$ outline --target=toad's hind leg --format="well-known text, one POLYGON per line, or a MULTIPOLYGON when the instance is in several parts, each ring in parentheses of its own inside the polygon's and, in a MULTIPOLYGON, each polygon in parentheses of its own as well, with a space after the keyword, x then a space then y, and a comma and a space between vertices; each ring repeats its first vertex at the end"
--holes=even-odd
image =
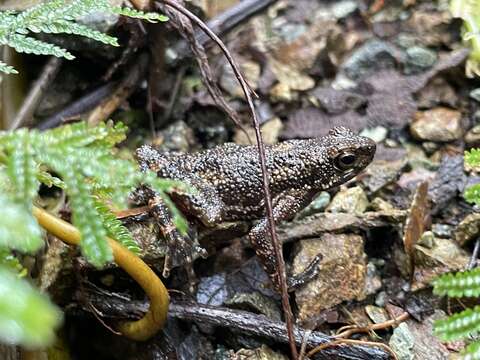
POLYGON ((194 242, 190 236, 181 234, 174 223, 172 216, 168 208, 161 199, 156 198, 155 200, 150 203, 151 208, 150 213, 152 217, 156 220, 161 232, 167 243, 167 250, 164 261, 163 276, 168 277, 172 268, 179 266, 186 265, 191 268, 191 264, 196 256, 206 257, 206 251, 194 242))
MULTIPOLYGON (((280 290, 280 282, 278 276, 278 265, 273 244, 269 232, 268 220, 263 217, 250 231, 248 235, 253 247, 265 270, 271 279, 276 289, 280 290)), ((274 221, 277 222, 291 218, 297 212, 306 206, 311 200, 315 193, 307 190, 290 190, 280 195, 273 208, 274 221)), ((318 265, 322 257, 317 255, 302 273, 288 279, 288 283, 289 291, 292 291, 310 280, 318 274, 318 265)))

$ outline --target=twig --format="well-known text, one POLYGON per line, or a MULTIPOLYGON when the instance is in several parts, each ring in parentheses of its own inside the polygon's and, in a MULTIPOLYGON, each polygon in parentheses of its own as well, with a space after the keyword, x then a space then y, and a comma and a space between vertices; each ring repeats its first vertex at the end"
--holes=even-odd
POLYGON ((129 69, 127 69, 126 74, 117 87, 109 97, 104 100, 92 111, 87 120, 88 124, 94 126, 98 124, 99 122, 109 118, 112 113, 126 100, 137 87, 138 84, 146 72, 148 61, 148 57, 146 54, 142 54, 129 69))
MULTIPOLYGON (((164 10, 170 18, 170 22, 177 30, 189 43, 196 60, 201 73, 202 82, 217 106, 224 111, 227 115, 245 134, 248 139, 248 133, 242 123, 238 114, 226 100, 222 95, 221 91, 217 84, 212 70, 208 60, 206 52, 202 45, 197 42, 195 35, 195 31, 190 18, 182 13, 175 10, 173 12, 168 6, 164 6, 164 10)), ((176 1, 174 5, 181 7, 187 11, 181 4, 180 1, 176 1)))
POLYGON ((400 323, 408 319, 410 316, 408 312, 405 312, 395 318, 381 323, 375 324, 370 325, 365 327, 353 327, 347 330, 343 331, 339 333, 334 336, 336 338, 347 338, 354 334, 359 333, 367 333, 372 331, 385 329, 391 327, 396 326, 400 323))
POLYGON ((383 343, 377 342, 372 342, 359 340, 343 339, 338 339, 331 342, 321 345, 310 351, 307 355, 307 357, 311 357, 317 353, 326 349, 344 344, 357 344, 366 346, 379 347, 390 353, 394 360, 398 360, 398 358, 391 348, 387 345, 383 343))
MULTIPOLYGON (((199 304, 193 302, 171 301, 168 317, 201 324, 225 328, 233 332, 248 336, 252 336, 270 340, 276 343, 288 343, 289 339, 283 322, 272 320, 263 315, 254 314, 250 312, 222 307, 199 304)), ((75 301, 75 306, 81 306, 84 311, 91 312, 90 302, 107 317, 114 319, 119 317, 132 316, 144 312, 148 305, 147 301, 124 299, 119 297, 114 294, 103 291, 95 287, 86 292, 87 299, 82 297, 79 301, 75 301)), ((351 360, 389 360, 389 354, 378 348, 354 344, 354 345, 327 349, 314 358, 323 360, 340 359, 351 360)), ((294 327, 294 340, 300 347, 303 342, 308 350, 316 347, 337 340, 321 332, 306 330, 299 327, 294 327)))
MULTIPOLYGON (((207 26, 215 33, 220 36, 226 35, 228 33, 236 27, 267 8, 279 0, 244 0, 226 10, 222 13, 216 16, 207 22, 207 26)), ((190 53, 187 44, 183 41, 181 41, 174 46, 174 50, 177 54, 176 63, 191 54, 190 53)), ((210 46, 211 39, 204 33, 198 33, 195 37, 199 43, 207 48, 210 46)))
MULTIPOLYGON (((129 274, 144 290, 147 294, 150 300, 150 306, 146 314, 140 320, 123 322, 118 325, 118 328, 123 335, 133 340, 140 341, 145 341, 154 335, 162 328, 166 321, 169 304, 169 296, 166 288, 156 274, 138 257, 125 248, 115 240, 107 238, 109 244, 112 249, 113 255, 115 262, 129 274)), ((50 214, 41 208, 33 207, 33 214, 40 225, 46 230, 66 243, 73 245, 79 245, 81 238, 80 232, 72 225, 50 214)))
POLYGON ((252 97, 253 91, 250 87, 241 73, 237 64, 223 42, 216 34, 212 32, 204 22, 186 9, 175 2, 170 0, 161 0, 162 3, 176 10, 186 16, 203 30, 220 48, 233 70, 235 75, 241 86, 251 112, 255 131, 261 169, 266 210, 271 238, 274 248, 278 266, 278 277, 280 284, 282 299, 282 304, 288 333, 290 341, 290 346, 293 360, 297 360, 298 356, 293 333, 293 316, 289 301, 285 270, 285 265, 281 246, 278 240, 275 228, 275 223, 273 215, 273 209, 269 186, 269 177, 266 166, 265 149, 255 108, 252 97))
POLYGON ((32 121, 33 115, 44 94, 44 90, 48 87, 55 78, 59 70, 62 63, 62 59, 52 56, 47 62, 43 68, 40 76, 33 84, 29 92, 22 105, 11 124, 8 130, 14 130, 20 127, 30 125, 32 121))
POLYGON ((40 130, 45 130, 56 127, 64 122, 65 120, 77 118, 91 110, 99 104, 104 99, 111 94, 118 85, 118 82, 110 82, 101 86, 78 99, 59 112, 41 122, 37 127, 40 130))
POLYGON ((470 260, 467 266, 467 270, 471 270, 472 269, 476 266, 480 249, 480 238, 477 238, 474 247, 470 260))

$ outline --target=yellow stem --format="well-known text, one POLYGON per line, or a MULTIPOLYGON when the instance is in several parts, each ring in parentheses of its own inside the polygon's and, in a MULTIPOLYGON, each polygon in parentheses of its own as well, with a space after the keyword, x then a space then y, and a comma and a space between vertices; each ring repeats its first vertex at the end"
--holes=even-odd
MULTIPOLYGON (((169 297, 168 292, 161 280, 158 277, 141 259, 113 239, 107 238, 108 242, 112 249, 114 259, 118 266, 122 268, 144 289, 150 300, 150 306, 148 311, 141 320, 124 322, 118 325, 118 330, 125 336, 133 340, 139 341, 143 341, 147 340, 158 332, 164 325, 166 321, 169 303, 169 297)), ((33 213, 39 224, 46 230, 66 243, 73 245, 79 245, 81 237, 79 230, 69 223, 64 221, 40 208, 33 206, 33 213)))

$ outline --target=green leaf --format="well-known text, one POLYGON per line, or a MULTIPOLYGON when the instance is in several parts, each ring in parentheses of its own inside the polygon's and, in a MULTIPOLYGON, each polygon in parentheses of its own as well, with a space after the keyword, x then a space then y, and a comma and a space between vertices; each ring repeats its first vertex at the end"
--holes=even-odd
POLYGON ((71 21, 63 20, 59 20, 52 23, 44 24, 40 27, 32 29, 33 28, 29 28, 32 32, 36 32, 53 33, 57 34, 61 33, 78 35, 92 39, 103 43, 108 45, 115 46, 119 46, 118 41, 115 37, 113 37, 84 25, 76 23, 71 21))
POLYGON ((62 315, 58 308, 53 305, 45 295, 41 294, 36 290, 25 280, 20 278, 4 268, 0 266, 0 341, 6 344, 21 345, 27 347, 42 347, 47 346, 52 343, 55 337, 55 330, 60 324, 62 320, 62 315))
POLYGON ((7 168, 7 172, 15 189, 14 195, 17 201, 24 203, 27 208, 30 208, 33 200, 36 197, 39 183, 36 177, 37 171, 37 164, 34 158, 34 150, 31 143, 29 133, 26 129, 22 129, 17 132, 17 136, 13 138, 11 144, 12 148, 8 158, 7 168))
POLYGON ((26 276, 27 274, 27 269, 22 265, 17 257, 13 255, 11 250, 3 248, 0 248, 0 268, 4 268, 16 274, 21 277, 26 276))
POLYGON ((477 306, 472 309, 468 309, 444 319, 437 320, 434 325, 435 334, 443 339, 443 340, 448 341, 464 338, 468 336, 472 336, 477 334, 480 328, 480 306, 477 306))
POLYGON ((480 2, 476 0, 451 0, 450 5, 450 10, 454 18, 455 17, 462 18, 463 22, 463 28, 462 35, 463 41, 469 44, 472 50, 467 61, 467 75, 471 76, 475 75, 480 76, 480 19, 480 2))
POLYGON ((52 55, 58 57, 62 57, 71 60, 75 58, 73 55, 66 50, 61 48, 58 46, 41 41, 34 38, 30 37, 20 34, 11 34, 4 38, 0 43, 7 45, 14 48, 17 52, 24 53, 30 53, 38 55, 52 55))
POLYGON ((477 205, 480 205, 480 184, 475 184, 466 189, 464 193, 464 197, 467 202, 473 203, 477 205))
POLYGON ((0 202, 2 205, 2 216, 0 216, 0 247, 17 250, 24 252, 33 252, 37 250, 43 245, 42 234, 40 229, 36 221, 27 207, 21 204, 16 203, 10 200, 9 198, 2 194, 0 197, 0 202))
POLYGON ((438 295, 447 295, 451 297, 476 297, 480 295, 480 268, 476 268, 472 270, 461 272, 444 274, 438 278, 433 282, 434 288, 434 293, 438 295))
POLYGON ((18 72, 14 67, 7 64, 2 61, 0 61, 0 72, 2 72, 8 74, 18 74, 18 72))
POLYGON ((469 151, 465 151, 464 156, 464 160, 466 165, 473 167, 480 165, 480 149, 472 149, 469 151))
POLYGON ((141 249, 132 237, 130 232, 116 217, 110 210, 106 205, 96 200, 96 208, 102 218, 103 225, 107 231, 108 235, 120 243, 125 247, 134 253, 138 255, 140 253, 141 249))
POLYGON ((124 140, 126 136, 126 127, 121 123, 114 124, 111 122, 101 123, 94 127, 90 126, 84 121, 59 127, 42 134, 44 143, 48 143, 49 146, 57 147, 66 145, 70 147, 101 146, 106 148, 110 148, 114 145, 124 140))
POLYGON ((463 359, 466 360, 480 360, 480 342, 476 341, 468 346, 462 353, 462 355, 464 355, 463 359))
POLYGON ((106 229, 103 227, 102 218, 97 210, 95 206, 95 202, 91 194, 89 183, 84 179, 83 170, 77 163, 72 162, 68 168, 64 169, 61 173, 67 186, 67 193, 70 197, 70 201, 73 213, 72 217, 73 223, 79 230, 81 234, 81 239, 80 246, 83 254, 91 264, 97 267, 102 267, 108 262, 113 261, 112 251, 106 239, 107 233, 106 229))
POLYGON ((152 12, 145 12, 131 8, 127 7, 114 7, 113 6, 112 11, 117 14, 133 18, 136 18, 144 20, 151 22, 159 22, 157 21, 163 22, 168 21, 168 17, 164 15, 158 13, 152 12))

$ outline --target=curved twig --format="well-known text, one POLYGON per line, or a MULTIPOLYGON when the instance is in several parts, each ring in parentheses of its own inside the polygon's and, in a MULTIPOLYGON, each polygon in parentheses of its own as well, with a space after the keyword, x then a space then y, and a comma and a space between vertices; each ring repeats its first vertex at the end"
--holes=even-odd
POLYGON ((293 327, 293 316, 289 301, 285 270, 285 263, 283 257, 282 249, 276 233, 272 202, 269 186, 269 177, 266 166, 265 149, 255 108, 252 96, 257 96, 243 76, 238 65, 223 42, 201 19, 176 2, 171 0, 162 0, 157 3, 163 4, 174 9, 187 17, 203 30, 220 48, 232 68, 235 75, 241 86, 252 116, 255 131, 261 169, 266 211, 270 234, 272 241, 278 266, 278 275, 282 299, 282 303, 292 356, 294 360, 298 359, 298 354, 294 340, 293 327))
MULTIPOLYGON (((161 280, 158 277, 142 260, 113 239, 107 238, 108 242, 112 249, 113 255, 115 262, 129 274, 144 290, 150 299, 150 306, 148 312, 139 320, 120 323, 117 328, 123 335, 133 340, 139 341, 143 341, 147 340, 154 335, 162 328, 166 321, 169 304, 169 297, 168 292, 161 280)), ((71 245, 79 245, 81 237, 79 230, 72 225, 40 208, 34 206, 32 211, 39 224, 46 230, 63 241, 71 245)))

